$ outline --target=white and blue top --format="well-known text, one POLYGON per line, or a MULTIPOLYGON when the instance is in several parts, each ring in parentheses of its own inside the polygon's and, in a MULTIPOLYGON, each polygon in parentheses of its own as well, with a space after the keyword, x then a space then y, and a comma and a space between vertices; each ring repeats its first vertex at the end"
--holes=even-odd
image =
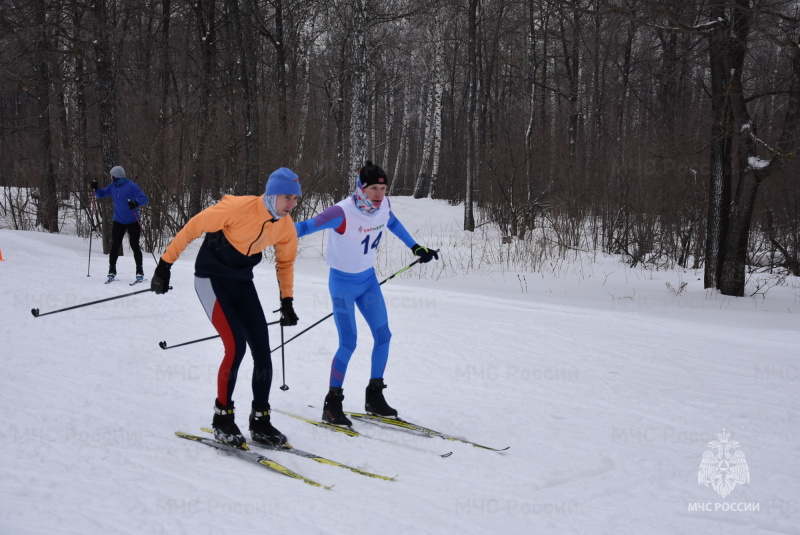
POLYGON ((387 231, 391 231, 410 248, 415 245, 415 241, 391 210, 391 204, 388 197, 385 197, 379 208, 368 214, 357 206, 354 196, 349 197, 328 208, 315 217, 295 224, 299 238, 320 230, 330 229, 334 232, 329 232, 326 262, 331 268, 347 273, 360 273, 373 267, 378 246, 387 231))

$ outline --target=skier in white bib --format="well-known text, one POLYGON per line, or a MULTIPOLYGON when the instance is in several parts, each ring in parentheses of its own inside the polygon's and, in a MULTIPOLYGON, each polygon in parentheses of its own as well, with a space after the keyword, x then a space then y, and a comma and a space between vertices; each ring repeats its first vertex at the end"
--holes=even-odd
POLYGON ((298 238, 325 229, 329 229, 326 262, 330 267, 329 285, 339 342, 331 367, 329 391, 325 399, 322 420, 337 425, 350 426, 351 422, 343 412, 343 383, 349 361, 356 347, 357 339, 355 316, 355 306, 360 311, 369 326, 374 340, 370 380, 366 389, 365 412, 395 419, 398 412, 387 404, 382 391, 386 386, 383 378, 387 361, 391 336, 385 302, 374 268, 376 250, 385 234, 390 231, 403 241, 423 263, 438 258, 438 251, 418 245, 393 213, 386 192, 388 179, 383 169, 368 160, 359 173, 355 193, 311 219, 296 223, 298 238))

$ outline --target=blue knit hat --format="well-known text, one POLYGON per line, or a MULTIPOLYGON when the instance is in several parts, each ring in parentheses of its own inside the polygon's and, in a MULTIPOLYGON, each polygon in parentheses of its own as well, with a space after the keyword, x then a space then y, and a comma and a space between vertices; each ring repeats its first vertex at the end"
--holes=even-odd
POLYGON ((120 166, 114 166, 110 171, 110 175, 116 179, 121 178, 126 178, 126 174, 124 169, 120 166))
POLYGON ((299 181, 298 175, 288 168, 282 167, 275 171, 270 175, 266 185, 265 192, 266 195, 301 195, 301 187, 299 181))

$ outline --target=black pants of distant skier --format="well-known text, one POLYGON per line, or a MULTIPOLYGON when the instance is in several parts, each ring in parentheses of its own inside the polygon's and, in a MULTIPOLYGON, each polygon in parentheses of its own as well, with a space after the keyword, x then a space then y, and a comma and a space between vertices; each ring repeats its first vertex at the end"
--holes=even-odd
POLYGON ((109 264, 115 267, 118 258, 120 249, 126 232, 128 233, 130 247, 133 253, 136 267, 141 269, 142 265, 143 257, 139 242, 141 233, 141 229, 138 222, 125 224, 114 221, 112 225, 112 242, 109 257, 109 264))
POLYGON ((217 384, 217 398, 220 404, 229 407, 233 402, 232 398, 237 378, 238 371, 248 344, 254 360, 252 383, 253 399, 258 406, 268 406, 273 372, 270 351, 267 322, 253 281, 235 281, 226 279, 195 277, 195 289, 208 317, 221 337, 224 347, 224 356, 218 373, 217 384))

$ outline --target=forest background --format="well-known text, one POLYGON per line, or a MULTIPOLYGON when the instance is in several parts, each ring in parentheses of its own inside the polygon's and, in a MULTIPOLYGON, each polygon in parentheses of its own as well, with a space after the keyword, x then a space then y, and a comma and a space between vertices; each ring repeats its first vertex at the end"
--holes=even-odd
POLYGON ((0 0, 0 181, 5 199, 1 220, 12 229, 58 232, 67 226, 83 237, 99 229, 109 247, 111 206, 93 202, 89 182, 106 180, 110 167, 121 164, 151 199, 141 215, 147 249, 158 252, 190 217, 226 194, 260 194, 267 175, 278 166, 289 166, 301 176, 305 194, 294 218, 303 220, 351 192, 358 168, 369 158, 385 168, 391 178, 390 194, 441 199, 464 206, 464 231, 486 225, 500 228, 505 243, 548 241, 548 251, 593 250, 619 255, 631 266, 704 268, 704 285, 727 295, 743 296, 748 275, 758 270, 800 276, 800 186, 797 153, 800 148, 800 2, 793 0, 564 0, 92 0, 0 0))

